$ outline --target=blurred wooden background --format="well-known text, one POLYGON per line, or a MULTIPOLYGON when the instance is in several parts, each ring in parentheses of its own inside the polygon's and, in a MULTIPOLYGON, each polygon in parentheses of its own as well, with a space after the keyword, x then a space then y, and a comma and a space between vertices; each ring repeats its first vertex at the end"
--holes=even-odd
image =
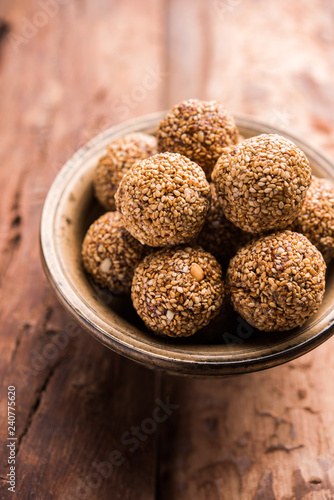
POLYGON ((43 275, 39 258, 38 237, 40 215, 46 192, 62 165, 81 145, 106 127, 145 113, 165 109, 184 98, 220 99, 230 110, 252 114, 274 124, 296 130, 334 155, 334 3, 329 0, 210 0, 113 0, 0 0, 0 237, 1 325, 0 348, 1 410, 0 414, 1 458, 0 499, 11 498, 6 485, 6 402, 8 385, 16 385, 18 410, 17 473, 17 499, 73 499, 246 500, 334 500, 334 339, 302 358, 269 371, 219 380, 199 380, 162 377, 108 351, 75 325, 58 304, 43 275), (156 398, 179 406, 152 433, 147 420, 157 406, 156 398), (123 440, 143 425, 148 430, 129 445, 123 440))

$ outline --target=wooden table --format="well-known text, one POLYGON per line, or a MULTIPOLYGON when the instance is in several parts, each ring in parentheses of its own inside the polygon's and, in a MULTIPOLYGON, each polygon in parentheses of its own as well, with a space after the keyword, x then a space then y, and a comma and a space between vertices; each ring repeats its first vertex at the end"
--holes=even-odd
POLYGON ((2 0, 0 7, 0 159, 0 239, 1 321, 0 354, 1 406, 1 499, 16 497, 7 491, 7 386, 16 385, 17 417, 17 452, 16 491, 19 499, 161 499, 326 500, 334 498, 334 339, 298 360, 271 370, 233 378, 212 380, 180 378, 154 373, 107 350, 73 323, 57 302, 44 277, 39 258, 38 234, 41 211, 47 190, 64 162, 86 141, 105 128, 129 118, 164 109, 187 97, 217 98, 233 111, 245 112, 300 132, 329 153, 334 154, 334 5, 328 0, 295 1, 253 0, 151 0, 137 1, 79 0, 2 0))

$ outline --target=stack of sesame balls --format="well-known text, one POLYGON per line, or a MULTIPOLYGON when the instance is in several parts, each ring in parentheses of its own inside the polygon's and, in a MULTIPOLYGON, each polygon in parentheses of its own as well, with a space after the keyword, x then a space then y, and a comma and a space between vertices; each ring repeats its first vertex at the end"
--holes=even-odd
POLYGON ((84 269, 98 285, 116 293, 130 294, 135 309, 148 328, 159 335, 174 337, 190 336, 208 324, 221 310, 225 297, 229 298, 234 308, 250 325, 263 331, 285 331, 300 326, 318 310, 324 296, 326 265, 334 256, 334 186, 327 180, 312 177, 310 165, 304 153, 290 140, 276 134, 264 134, 242 140, 231 114, 219 102, 191 99, 174 106, 160 123, 155 137, 141 133, 132 134, 114 140, 96 167, 94 186, 96 197, 107 212, 90 226, 82 245, 82 257, 84 269))

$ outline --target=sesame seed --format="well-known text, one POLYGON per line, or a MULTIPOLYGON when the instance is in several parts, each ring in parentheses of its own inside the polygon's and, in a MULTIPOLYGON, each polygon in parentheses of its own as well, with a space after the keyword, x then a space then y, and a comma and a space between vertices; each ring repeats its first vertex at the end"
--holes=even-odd
POLYGON ((202 130, 200 130, 197 135, 198 140, 201 142, 205 141, 204 140, 204 134, 202 130))

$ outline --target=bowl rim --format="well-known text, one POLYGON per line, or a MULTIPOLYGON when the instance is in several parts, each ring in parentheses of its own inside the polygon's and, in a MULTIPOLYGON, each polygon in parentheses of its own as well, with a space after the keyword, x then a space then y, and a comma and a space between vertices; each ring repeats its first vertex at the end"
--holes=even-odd
MULTIPOLYGON (((119 326, 108 324, 108 334, 103 326, 103 319, 90 320, 82 308, 82 298, 68 281, 63 271, 52 236, 52 226, 49 219, 54 223, 62 195, 69 180, 78 170, 84 159, 101 151, 101 144, 112 135, 112 139, 135 131, 139 128, 154 131, 157 125, 167 112, 163 111, 139 117, 108 128, 93 138, 78 150, 74 154, 59 171, 47 194, 42 211, 40 227, 40 249, 42 265, 47 278, 58 299, 77 322, 86 330, 102 343, 113 350, 150 368, 154 368, 173 373, 196 376, 223 376, 261 370, 282 364, 308 352, 327 340, 334 332, 334 305, 329 318, 325 314, 318 319, 318 323, 324 323, 322 330, 299 343, 290 346, 281 351, 247 359, 228 359, 220 353, 201 354, 185 353, 186 351, 168 350, 168 343, 159 348, 141 340, 133 341, 119 326), (61 189, 60 199, 58 196, 61 189)), ((297 134, 282 127, 274 126, 251 116, 239 113, 233 113, 237 124, 253 132, 254 126, 265 133, 281 134, 296 143, 308 157, 308 152, 320 163, 329 176, 333 176, 334 169, 333 162, 328 155, 297 134)))

